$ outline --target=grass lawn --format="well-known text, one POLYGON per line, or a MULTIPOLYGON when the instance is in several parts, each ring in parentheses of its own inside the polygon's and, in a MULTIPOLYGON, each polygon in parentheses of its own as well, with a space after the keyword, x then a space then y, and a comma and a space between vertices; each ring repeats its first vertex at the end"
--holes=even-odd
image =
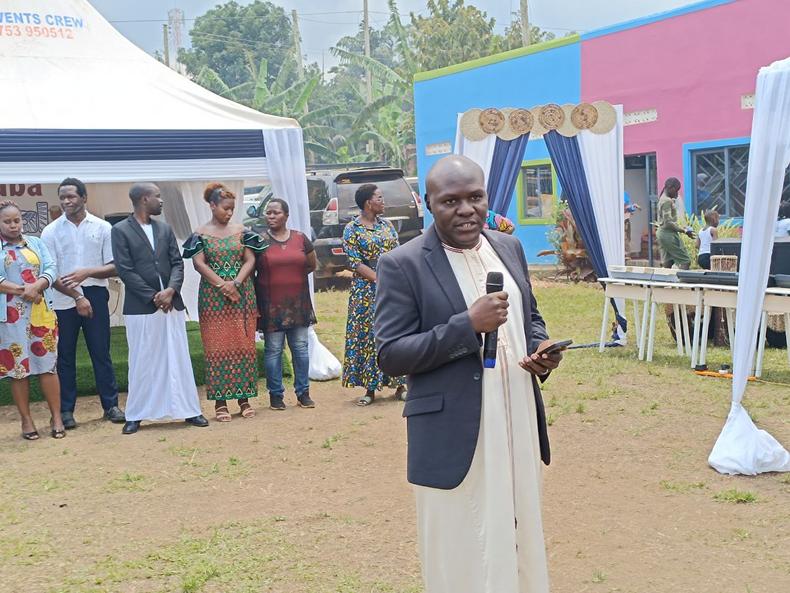
MULTIPOLYGON (((124 327, 116 327, 111 329, 111 355, 119 391, 124 393, 128 387, 128 350, 126 336, 124 327)), ((78 395, 92 395, 97 393, 92 366, 83 335, 81 333, 78 342, 77 367, 77 387, 78 395)), ((197 385, 205 385, 205 360, 199 327, 196 322, 187 322, 187 334, 191 359, 197 385)), ((0 381, 0 405, 7 405, 12 403, 9 381, 0 381)), ((33 378, 31 382, 31 401, 42 401, 42 396, 37 379, 33 378)), ((263 343, 257 343, 259 376, 265 378, 265 372, 263 356, 263 343)), ((291 377, 292 371, 286 348, 283 370, 285 376, 291 377)), ((152 344, 152 349, 157 346, 152 344)))
MULTIPOLYGON (((233 422, 196 429, 181 423, 144 423, 138 435, 122 437, 119 427, 103 421, 97 397, 80 403, 80 426, 60 442, 47 437, 32 443, 21 440, 14 406, 0 407, 0 590, 57 593, 418 593, 422 592, 412 488, 406 483, 403 405, 386 389, 370 407, 354 405, 361 393, 332 381, 310 385, 316 409, 299 409, 289 389, 286 411, 270 411, 261 397, 252 401, 258 416, 244 420, 232 405, 233 422)), ((543 519, 552 593, 776 593, 790 591, 790 547, 787 538, 790 475, 722 476, 707 466, 707 457, 728 415, 731 384, 727 379, 698 377, 689 368, 689 359, 678 356, 663 319, 658 325, 654 363, 638 362, 635 344, 598 353, 596 349, 572 350, 542 389, 551 428, 552 464, 544 469, 543 519)), ((602 293, 598 286, 533 281, 540 309, 554 338, 590 344, 598 339, 602 293)), ((790 447, 790 374, 784 350, 767 350, 763 383, 750 383, 744 404, 759 426, 790 447)), ((333 291, 316 295, 319 338, 337 356, 342 357, 348 292, 333 291)), ((712 369, 729 360, 728 349, 710 348, 708 359, 712 369)), ((39 428, 47 427, 48 411, 38 402, 32 411, 39 428)), ((193 357, 199 351, 200 337, 192 330, 193 357)), ((203 411, 210 419, 212 403, 202 400, 203 411)))

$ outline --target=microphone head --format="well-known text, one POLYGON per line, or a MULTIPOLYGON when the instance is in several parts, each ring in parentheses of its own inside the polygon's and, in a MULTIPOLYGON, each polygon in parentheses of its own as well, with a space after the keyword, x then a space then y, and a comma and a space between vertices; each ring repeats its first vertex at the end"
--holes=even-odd
POLYGON ((500 272, 494 272, 496 271, 487 273, 486 284, 486 292, 488 293, 499 292, 503 290, 503 274, 500 272))

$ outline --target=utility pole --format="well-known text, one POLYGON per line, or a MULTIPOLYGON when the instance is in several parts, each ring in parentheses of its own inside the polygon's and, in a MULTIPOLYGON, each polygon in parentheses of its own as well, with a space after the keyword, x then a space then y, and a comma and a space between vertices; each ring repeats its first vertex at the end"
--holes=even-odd
POLYGON ((522 36, 522 46, 526 47, 530 45, 530 27, 528 11, 528 0, 520 0, 520 9, 522 36))
MULTIPOLYGON (((371 57, 370 42, 369 17, 368 4, 368 0, 363 0, 363 17, 364 39, 364 51, 365 57, 369 59, 371 57)), ((366 79, 367 101, 368 106, 372 103, 372 74, 368 65, 366 65, 366 79)), ((373 140, 368 140, 368 153, 372 154, 374 149, 373 140)))
POLYGON ((302 58, 300 42, 301 42, 300 35, 297 11, 292 9, 293 33, 293 42, 299 80, 304 78, 303 60, 302 58))
POLYGON ((164 55, 163 53, 164 63, 170 68, 170 52, 169 33, 169 29, 168 24, 163 24, 163 41, 164 55))

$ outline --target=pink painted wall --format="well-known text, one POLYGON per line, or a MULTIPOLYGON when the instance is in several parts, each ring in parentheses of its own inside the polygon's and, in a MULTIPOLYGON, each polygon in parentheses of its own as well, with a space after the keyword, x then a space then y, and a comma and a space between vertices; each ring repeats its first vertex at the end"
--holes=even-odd
POLYGON ((623 103, 625 113, 656 108, 658 121, 626 127, 624 133, 625 154, 655 152, 657 156, 659 190, 666 177, 673 176, 683 180, 683 144, 749 136, 753 111, 741 109, 741 96, 754 92, 758 68, 790 55, 790 0, 738 0, 732 3, 716 6, 591 39, 582 39, 582 97, 584 101, 606 100, 613 104, 623 103))

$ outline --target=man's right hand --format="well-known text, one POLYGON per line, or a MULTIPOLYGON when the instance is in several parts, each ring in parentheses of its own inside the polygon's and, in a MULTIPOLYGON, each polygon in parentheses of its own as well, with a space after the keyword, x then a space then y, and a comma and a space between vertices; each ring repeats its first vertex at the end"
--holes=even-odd
POLYGON ((90 302, 87 298, 84 297, 76 300, 76 310, 78 314, 83 317, 89 318, 93 318, 93 311, 90 302))
POLYGON ((476 300, 471 306, 468 311, 472 326, 475 333, 487 333, 495 330, 506 322, 507 318, 507 310, 509 306, 507 293, 503 291, 484 295, 476 300))

